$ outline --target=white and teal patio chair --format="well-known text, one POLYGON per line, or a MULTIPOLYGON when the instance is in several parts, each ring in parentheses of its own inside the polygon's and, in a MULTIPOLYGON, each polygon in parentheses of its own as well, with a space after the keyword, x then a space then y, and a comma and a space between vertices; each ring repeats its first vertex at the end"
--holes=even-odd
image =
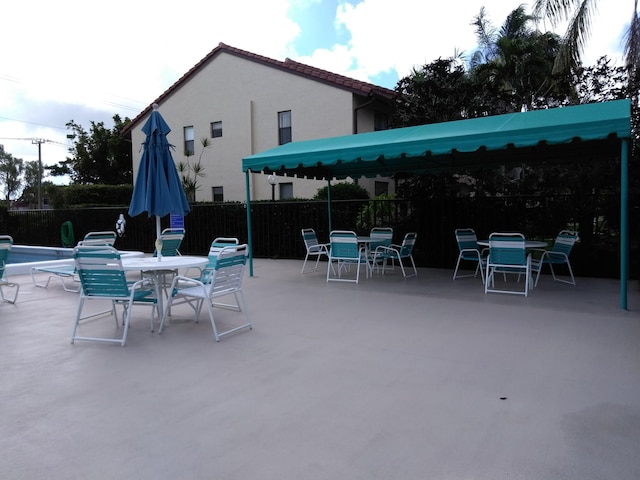
POLYGON ((112 231, 98 231, 87 233, 84 238, 78 245, 107 245, 113 247, 115 243, 117 237, 116 232, 112 231))
POLYGON ((57 266, 45 266, 31 267, 30 272, 33 283, 36 287, 47 288, 52 278, 55 278, 60 280, 64 290, 73 293, 78 293, 80 289, 79 279, 76 270, 75 265, 61 265, 57 266), (48 274, 46 281, 42 281, 42 278, 38 278, 41 273, 48 274), (66 283, 68 279, 72 283, 66 283))
POLYGON ((551 250, 535 249, 531 249, 532 257, 532 271, 536 273, 535 286, 537 286, 543 266, 548 264, 554 281, 565 283, 575 286, 576 284, 571 265, 569 260, 569 256, 574 245, 579 240, 578 232, 566 230, 562 230, 555 240, 551 250), (554 265, 559 266, 564 264, 568 265, 567 266, 570 279, 559 277, 554 270, 554 265))
POLYGON ((303 274, 313 271, 317 271, 320 258, 324 255, 328 258, 329 254, 329 244, 325 243, 319 243, 317 237, 315 230, 311 228, 306 228, 301 230, 302 237, 305 245, 306 253, 301 272, 303 274), (312 270, 305 271, 306 264, 309 257, 316 257, 315 268, 312 270))
MULTIPOLYGON (((246 328, 252 329, 252 324, 248 312, 242 288, 243 279, 245 275, 245 267, 247 262, 248 248, 246 244, 232 244, 216 251, 214 255, 210 256, 210 263, 205 269, 200 280, 178 275, 172 281, 170 298, 162 318, 159 331, 161 334, 169 309, 173 306, 187 303, 194 311, 194 321, 198 323, 202 307, 206 306, 216 342, 222 337, 246 328), (245 313, 245 321, 239 325, 232 327, 220 332, 217 327, 213 309, 214 307, 245 313), (233 295, 235 303, 220 303, 217 299, 233 295)), ((217 242, 218 247, 223 242, 217 242)))
MULTIPOLYGON (((75 265, 62 265, 48 266, 44 265, 40 266, 31 267, 30 272, 33 284, 37 287, 44 288, 48 288, 51 279, 59 279, 65 291, 73 293, 79 292, 81 288, 75 265), (47 274, 47 280, 43 281, 40 274, 47 274)), ((116 238, 116 233, 109 231, 102 231, 98 232, 90 232, 86 234, 83 240, 78 243, 79 246, 114 246, 116 238)))
POLYGON ((393 229, 389 227, 373 227, 370 231, 369 236, 370 240, 366 246, 368 257, 372 267, 380 267, 374 263, 374 256, 376 248, 380 246, 391 246, 393 239, 393 229))
POLYGON ((492 233, 489 238, 489 254, 487 260, 487 272, 485 284, 485 292, 515 294, 528 296, 530 287, 533 287, 531 263, 531 255, 526 253, 526 245, 524 236, 519 233, 492 233), (503 274, 505 283, 507 283, 507 275, 518 274, 518 284, 522 274, 525 276, 524 288, 515 290, 506 288, 500 289, 495 289, 495 275, 500 273, 503 274))
MULTIPOLYGON (((160 252, 162 256, 173 256, 180 255, 179 249, 186 233, 184 229, 173 229, 169 228, 163 230, 160 236, 160 240, 162 241, 162 246, 160 252)), ((157 257, 158 253, 156 248, 152 256, 157 257)))
POLYGON ((6 272, 6 265, 13 243, 13 238, 8 235, 0 235, 0 298, 5 302, 15 304, 18 296, 20 285, 9 281, 6 272), (5 296, 4 288, 9 288, 13 289, 13 297, 5 296))
MULTIPOLYGON (((101 245, 80 245, 75 247, 73 256, 77 273, 80 279, 81 289, 71 342, 72 344, 77 340, 119 343, 121 346, 125 346, 133 305, 142 303, 152 307, 150 322, 153 330, 154 313, 157 309, 157 303, 156 290, 149 279, 142 279, 132 283, 127 280, 122 264, 120 254, 112 247, 101 245), (116 308, 117 303, 124 305, 123 331, 119 337, 110 337, 81 335, 77 332, 83 321, 108 313, 114 315, 116 330, 119 326, 116 308), (87 300, 111 301, 112 305, 109 310, 82 316, 83 309, 87 300)), ((91 327, 87 324, 82 326, 83 330, 91 327)))
POLYGON ((485 281, 486 256, 489 253, 487 248, 480 249, 475 231, 470 228, 461 228, 455 230, 455 235, 458 246, 459 252, 456 265, 453 276, 454 281, 458 278, 476 277, 479 271, 484 285, 485 281), (473 274, 458 274, 460 266, 462 262, 470 262, 475 263, 476 267, 473 274))
POLYGON ((352 231, 340 230, 335 230, 330 233, 330 243, 326 282, 335 281, 359 283, 360 267, 365 265, 365 274, 368 279, 371 270, 371 266, 367 254, 366 247, 359 245, 356 233, 352 231), (348 278, 343 276, 343 272, 349 271, 351 265, 355 265, 357 270, 354 279, 351 274, 348 278))
MULTIPOLYGON (((179 249, 185 236, 185 229, 173 229, 169 228, 162 231, 159 240, 161 241, 160 254, 161 257, 172 257, 180 255, 179 249)), ((152 278, 159 282, 162 291, 166 292, 166 288, 170 285, 172 279, 178 273, 177 270, 156 270, 152 272, 143 272, 143 277, 152 278)), ((156 247, 153 253, 153 257, 158 257, 157 240, 156 242, 156 247)))
POLYGON ((208 254, 208 264, 201 271, 198 279, 204 282, 208 282, 208 276, 215 268, 218 255, 225 248, 239 246, 239 239, 235 237, 216 237, 212 242, 208 254))
POLYGON ((417 235, 414 231, 406 234, 401 245, 397 245, 393 244, 389 246, 378 246, 374 253, 374 264, 382 264, 382 274, 384 275, 389 261, 393 262, 397 261, 400 266, 404 279, 419 275, 418 274, 412 254, 417 235), (408 275, 405 270, 404 261, 408 259, 409 260, 413 269, 413 273, 408 275))

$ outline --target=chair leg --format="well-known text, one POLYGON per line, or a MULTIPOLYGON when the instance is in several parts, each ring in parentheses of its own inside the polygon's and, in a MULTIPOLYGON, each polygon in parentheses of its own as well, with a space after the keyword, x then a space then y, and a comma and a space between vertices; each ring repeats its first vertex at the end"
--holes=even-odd
POLYGON ((303 275, 305 272, 305 268, 309 255, 308 253, 307 253, 304 260, 301 272, 303 275))
POLYGON ((457 261, 454 271, 453 276, 453 280, 456 280, 456 276, 458 271, 461 260, 461 256, 459 254, 457 261))
POLYGON ((3 301, 8 303, 15 304, 17 300, 17 297, 19 292, 19 288, 20 288, 19 284, 11 283, 5 283, 0 285, 0 296, 3 301), (6 298, 4 292, 3 287, 7 287, 14 288, 15 292, 12 299, 6 298))
POLYGON ((412 256, 408 257, 410 258, 411 262, 414 272, 413 276, 417 277, 418 275, 418 274, 413 257, 412 256))
POLYGON ((220 342, 219 337, 214 318, 213 309, 213 307, 209 301, 207 301, 208 312, 213 331, 215 340, 216 342, 220 342))

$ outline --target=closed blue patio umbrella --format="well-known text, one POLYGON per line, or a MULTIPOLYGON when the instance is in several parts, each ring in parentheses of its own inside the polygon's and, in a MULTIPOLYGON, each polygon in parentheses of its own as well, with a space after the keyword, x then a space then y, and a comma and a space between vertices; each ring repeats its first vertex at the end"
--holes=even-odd
POLYGON ((146 211, 149 217, 156 216, 156 250, 161 251, 157 244, 160 238, 161 230, 160 218, 172 213, 184 216, 191 211, 170 150, 172 146, 168 143, 167 136, 171 129, 158 111, 158 105, 154 103, 152 113, 142 129, 146 136, 143 146, 143 151, 128 214, 133 217, 146 211))

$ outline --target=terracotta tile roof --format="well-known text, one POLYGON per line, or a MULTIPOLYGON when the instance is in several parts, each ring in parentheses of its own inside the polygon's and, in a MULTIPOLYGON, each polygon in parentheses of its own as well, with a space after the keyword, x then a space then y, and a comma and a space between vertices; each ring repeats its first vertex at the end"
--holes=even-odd
POLYGON ((343 89, 359 95, 380 97, 390 101, 395 95, 395 91, 382 87, 297 62, 288 58, 283 62, 220 43, 215 48, 181 77, 163 93, 158 97, 137 116, 132 120, 123 133, 129 130, 150 112, 154 103, 161 104, 163 100, 174 92, 193 75, 222 52, 240 57, 291 73, 305 77, 343 89))

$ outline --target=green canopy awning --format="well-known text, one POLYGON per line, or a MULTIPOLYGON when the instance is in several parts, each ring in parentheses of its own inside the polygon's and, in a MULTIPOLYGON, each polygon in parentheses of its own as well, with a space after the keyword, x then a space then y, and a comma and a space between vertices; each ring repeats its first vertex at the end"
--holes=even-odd
MULTIPOLYGON (((627 309, 628 243, 628 145, 631 135, 631 102, 626 99, 621 100, 501 115, 313 140, 293 142, 243 158, 241 167, 246 174, 247 203, 250 203, 249 172, 261 172, 320 179, 336 179, 383 176, 406 173, 421 173, 450 169, 459 170, 514 163, 559 162, 578 159, 584 161, 605 156, 619 156, 621 160, 621 308, 627 309)), ((249 241, 251 245, 251 221, 248 207, 249 241)))
POLYGON ((260 171, 327 179, 378 175, 387 176, 398 173, 420 173, 448 168, 469 168, 509 162, 526 162, 563 160, 597 154, 618 145, 617 139, 630 137, 630 100, 615 101, 502 115, 402 128, 329 138, 293 142, 244 158, 242 164, 243 171, 260 171))

